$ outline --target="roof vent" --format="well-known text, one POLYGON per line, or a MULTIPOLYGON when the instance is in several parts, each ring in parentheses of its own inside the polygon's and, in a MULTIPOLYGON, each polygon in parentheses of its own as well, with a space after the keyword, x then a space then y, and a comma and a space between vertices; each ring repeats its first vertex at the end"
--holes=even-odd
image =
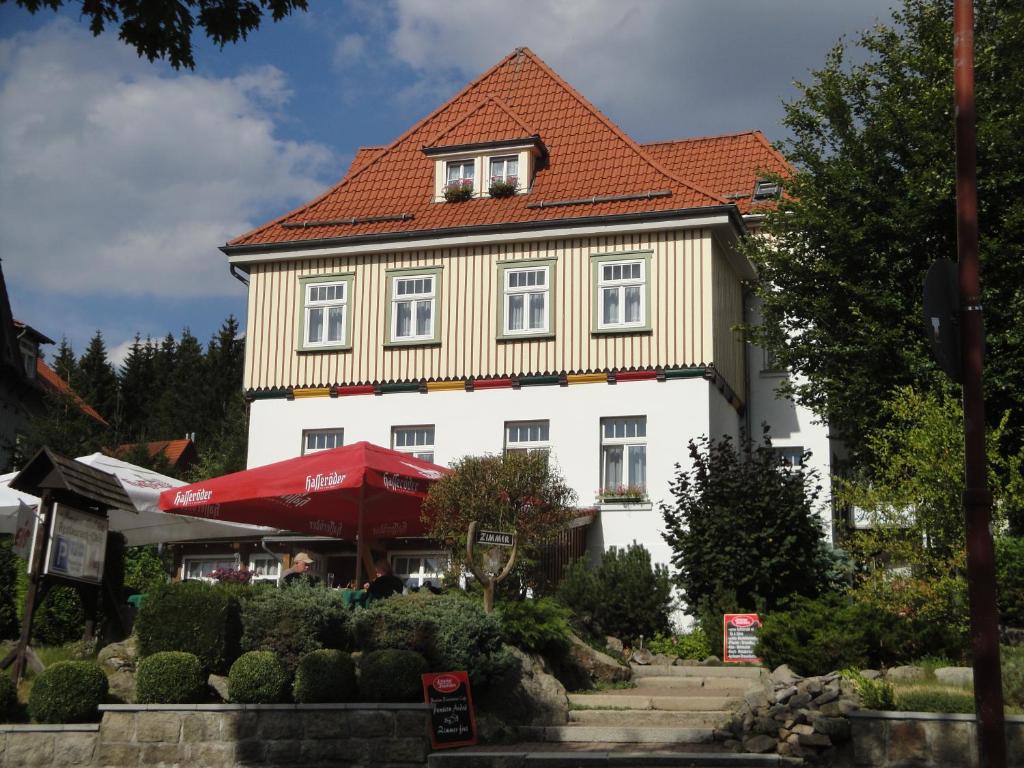
POLYGON ((752 197, 753 202, 778 198, 781 193, 781 184, 775 181, 764 179, 760 179, 756 181, 752 197))

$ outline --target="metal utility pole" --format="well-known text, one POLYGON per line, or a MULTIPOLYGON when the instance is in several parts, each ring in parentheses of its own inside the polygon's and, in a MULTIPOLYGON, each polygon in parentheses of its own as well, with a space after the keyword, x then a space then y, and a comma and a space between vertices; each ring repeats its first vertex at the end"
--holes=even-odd
POLYGON ((967 570, 979 757, 980 768, 1006 768, 1007 763, 996 600, 996 588, 991 520, 992 497, 987 485, 984 404, 982 388, 983 350, 983 329, 979 274, 976 174, 976 154, 973 49, 973 0, 956 0, 954 8, 954 76, 956 143, 956 194, 958 273, 960 293, 960 324, 962 357, 965 454, 965 488, 963 499, 967 539, 967 570))

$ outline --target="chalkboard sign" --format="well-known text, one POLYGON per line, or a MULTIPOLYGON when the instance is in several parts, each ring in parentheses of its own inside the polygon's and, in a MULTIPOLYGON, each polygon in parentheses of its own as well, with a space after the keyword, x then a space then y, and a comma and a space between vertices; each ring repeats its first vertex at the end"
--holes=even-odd
POLYGON ((456 672, 422 674, 425 702, 430 705, 431 737, 433 749, 439 749, 472 745, 477 743, 475 715, 467 672, 456 672))
POLYGON ((761 659, 755 655, 753 650, 757 640, 757 630, 762 626, 758 614, 724 614, 724 653, 723 660, 728 663, 760 663, 761 659))

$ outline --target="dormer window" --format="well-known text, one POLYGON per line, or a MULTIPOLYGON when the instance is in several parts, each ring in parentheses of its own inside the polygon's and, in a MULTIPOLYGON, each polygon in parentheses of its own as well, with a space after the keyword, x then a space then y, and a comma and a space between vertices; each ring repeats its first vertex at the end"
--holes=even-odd
POLYGON ((447 162, 447 184, 460 183, 472 186, 474 178, 475 163, 471 160, 460 160, 447 162))
POLYGON ((546 150, 537 135, 517 140, 440 147, 436 146, 424 147, 422 151, 435 162, 435 181, 434 202, 455 202, 472 198, 499 198, 528 193, 531 187, 533 175, 546 156, 546 150))
POLYGON ((756 183, 752 198, 754 202, 778 198, 781 193, 781 184, 775 181, 763 179, 759 179, 756 183))

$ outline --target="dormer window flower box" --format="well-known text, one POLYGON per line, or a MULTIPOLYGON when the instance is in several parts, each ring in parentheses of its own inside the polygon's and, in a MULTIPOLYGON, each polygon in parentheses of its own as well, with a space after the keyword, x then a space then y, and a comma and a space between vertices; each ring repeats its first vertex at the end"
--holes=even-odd
POLYGON ((518 180, 516 176, 508 176, 504 177, 492 175, 488 192, 492 198, 503 198, 515 195, 518 190, 518 180))
POLYGON ((443 195, 446 201, 450 203, 455 202, 462 202, 468 200, 473 197, 474 189, 474 183, 472 178, 464 178, 450 181, 443 187, 443 195))

